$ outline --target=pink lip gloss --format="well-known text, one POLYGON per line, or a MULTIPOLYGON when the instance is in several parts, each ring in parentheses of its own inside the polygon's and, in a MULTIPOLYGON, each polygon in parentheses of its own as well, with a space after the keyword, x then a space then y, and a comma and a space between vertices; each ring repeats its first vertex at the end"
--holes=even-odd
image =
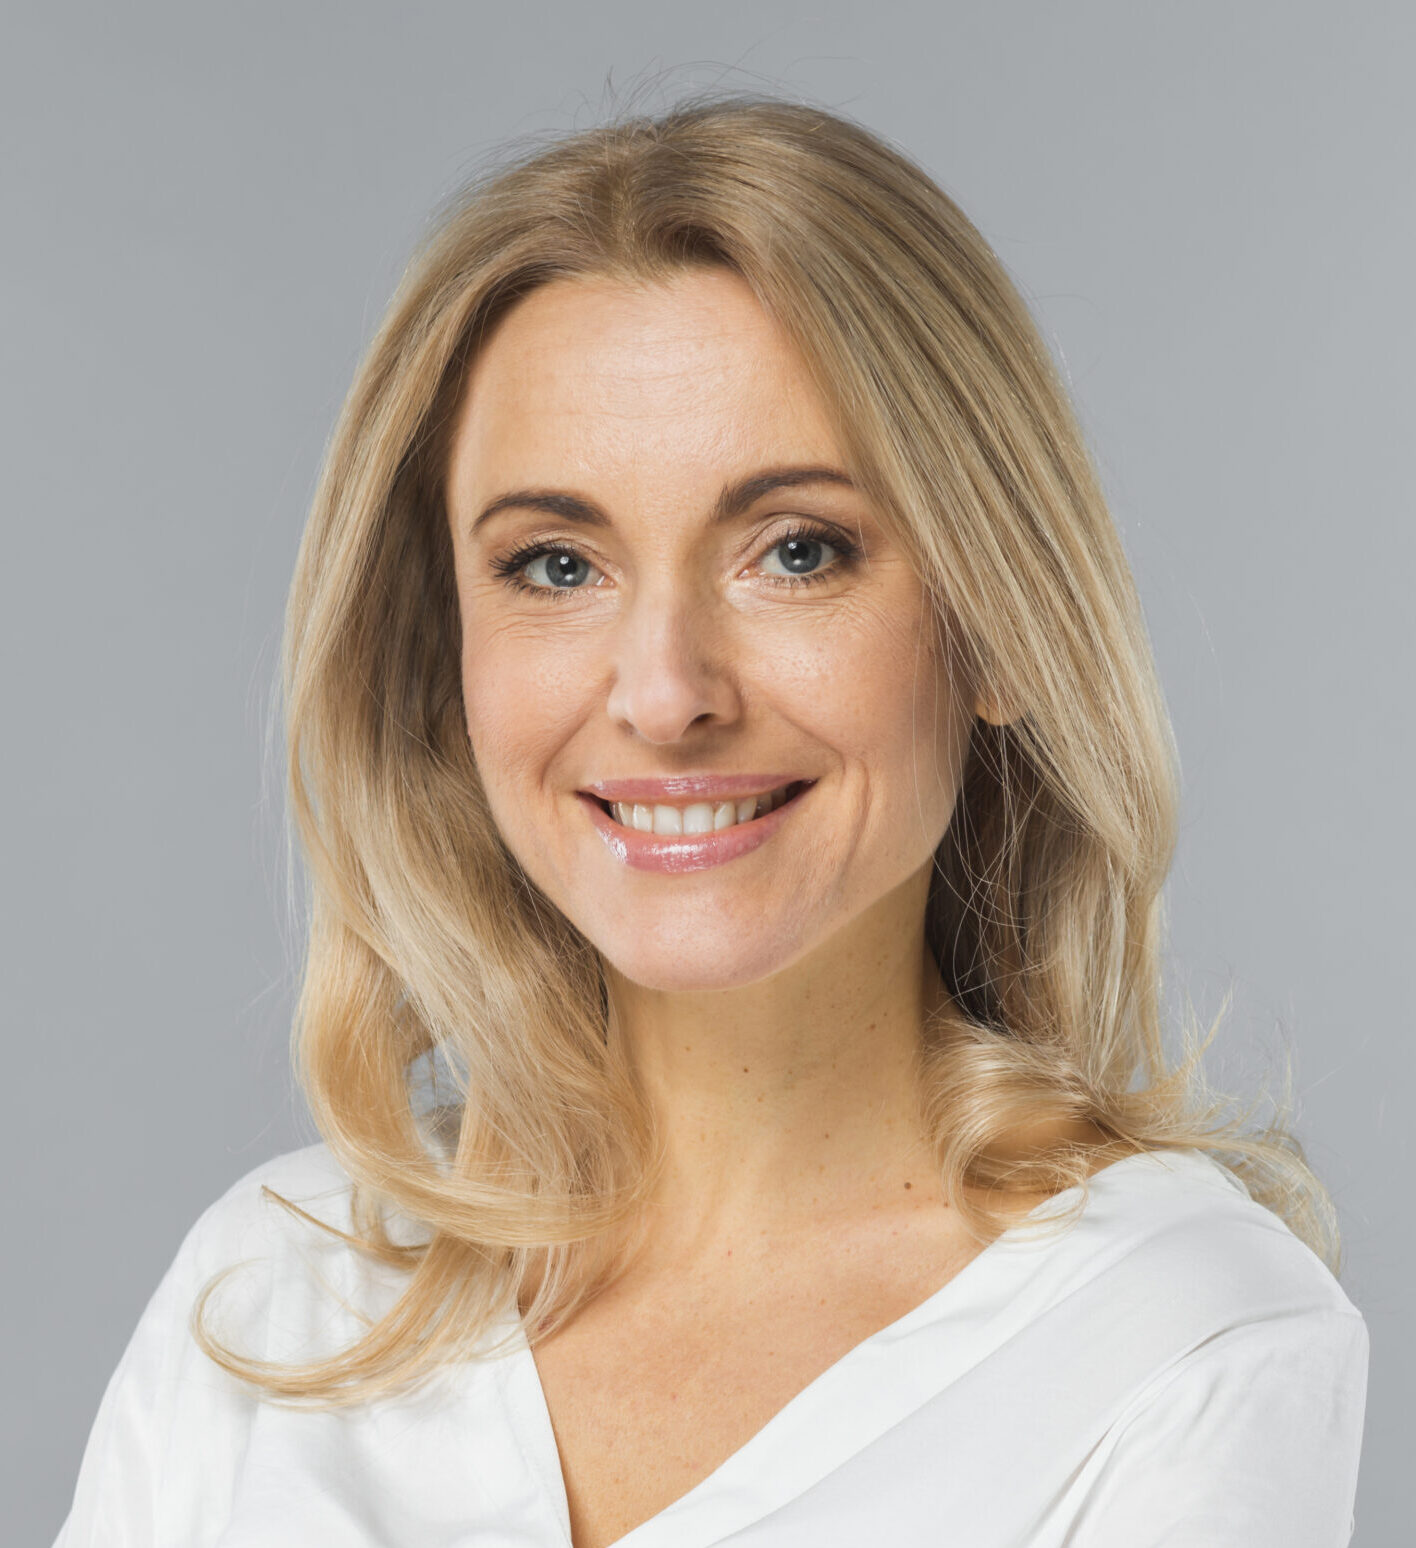
POLYGON ((583 792, 576 792, 609 850, 620 862, 635 869, 668 873, 694 871, 717 865, 754 850, 774 834, 790 816, 811 784, 803 784, 791 797, 766 815, 713 832, 693 835, 657 835, 625 827, 602 808, 596 798, 583 792))

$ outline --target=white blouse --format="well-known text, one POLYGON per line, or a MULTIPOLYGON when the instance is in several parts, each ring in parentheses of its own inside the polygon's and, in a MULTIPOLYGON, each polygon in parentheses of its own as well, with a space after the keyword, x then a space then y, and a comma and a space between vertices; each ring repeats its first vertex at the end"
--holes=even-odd
MULTIPOLYGON (((1153 1150, 1097 1171, 1084 1215, 1063 1237, 1027 1240, 1011 1227, 919 1306, 852 1348, 689 1493, 620 1538, 615 1548, 863 1548, 1344 1548, 1351 1536, 1370 1349, 1365 1322, 1323 1263, 1210 1156, 1153 1150)), ((261 1197, 262 1183, 349 1230, 349 1179, 322 1143, 276 1157, 248 1173, 197 1220, 151 1299, 102 1397, 57 1548, 570 1548, 567 1505, 552 1425, 524 1333, 507 1354, 444 1366, 413 1395, 328 1414, 265 1404, 203 1355, 186 1330, 193 1297, 210 1274, 241 1259, 257 1259, 220 1286, 211 1303, 219 1333, 236 1348, 275 1359, 307 1358, 343 1347, 396 1298, 402 1277, 261 1197)), ((1075 1201, 1067 1189, 1027 1216, 1039 1219, 1075 1201)))

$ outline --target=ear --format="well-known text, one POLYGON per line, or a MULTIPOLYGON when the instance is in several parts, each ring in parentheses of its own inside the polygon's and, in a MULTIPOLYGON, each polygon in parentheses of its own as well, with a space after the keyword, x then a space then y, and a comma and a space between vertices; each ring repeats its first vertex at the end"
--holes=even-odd
POLYGON ((975 715, 993 726, 1001 726, 1009 724, 1016 716, 1009 706, 996 696, 980 694, 975 700, 975 715))

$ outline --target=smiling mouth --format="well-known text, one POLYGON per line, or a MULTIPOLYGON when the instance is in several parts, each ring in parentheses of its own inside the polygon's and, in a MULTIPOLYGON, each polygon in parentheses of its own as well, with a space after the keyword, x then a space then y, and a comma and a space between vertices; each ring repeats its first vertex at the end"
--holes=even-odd
POLYGON ((794 800, 816 781, 800 780, 761 795, 738 800, 708 801, 676 805, 634 802, 613 802, 597 797, 590 797, 615 823, 632 831, 655 837, 689 837, 718 832, 752 823, 794 800))

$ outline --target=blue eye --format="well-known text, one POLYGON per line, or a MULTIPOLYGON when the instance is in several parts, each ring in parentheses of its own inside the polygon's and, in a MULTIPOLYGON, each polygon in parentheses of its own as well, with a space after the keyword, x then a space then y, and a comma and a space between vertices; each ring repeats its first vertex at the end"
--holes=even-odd
MULTIPOLYGON (((491 570, 516 591, 552 597, 556 600, 593 587, 573 583, 583 568, 594 568, 573 545, 543 540, 491 560, 491 570), (547 567, 549 585, 526 580, 523 572, 543 557, 552 561, 547 567)), ((819 549, 826 548, 838 554, 837 562, 809 572, 767 576, 776 584, 793 588, 818 583, 846 568, 860 555, 856 544, 835 529, 811 522, 802 522, 775 538, 764 553, 789 550, 788 565, 819 562, 819 549)))
MULTIPOLYGON (((819 551, 823 548, 840 551, 842 545, 838 539, 830 539, 823 533, 819 534, 809 529, 800 529, 777 539, 767 552, 774 553, 778 550, 793 550, 788 563, 793 564, 819 561, 819 551)), ((785 579, 788 584, 806 584, 828 577, 832 572, 830 567, 813 570, 809 573, 790 572, 786 577, 771 577, 775 579, 785 579)))
MULTIPOLYGON (((548 559, 549 589, 559 591, 587 589, 574 583, 576 575, 582 567, 588 568, 588 561, 572 550, 548 548, 533 552, 532 557, 526 564, 537 562, 542 558, 548 559)), ((521 568, 528 567, 524 563, 521 568)))

